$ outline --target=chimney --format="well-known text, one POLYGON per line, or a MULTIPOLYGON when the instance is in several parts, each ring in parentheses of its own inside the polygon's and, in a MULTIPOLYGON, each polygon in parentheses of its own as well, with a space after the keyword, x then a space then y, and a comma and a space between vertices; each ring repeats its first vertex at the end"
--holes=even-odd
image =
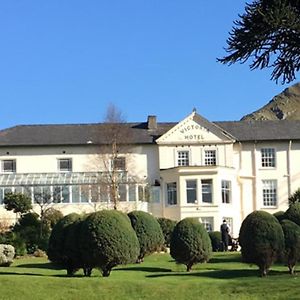
POLYGON ((154 115, 149 115, 147 121, 147 126, 148 130, 156 130, 157 128, 157 123, 156 116, 154 115))

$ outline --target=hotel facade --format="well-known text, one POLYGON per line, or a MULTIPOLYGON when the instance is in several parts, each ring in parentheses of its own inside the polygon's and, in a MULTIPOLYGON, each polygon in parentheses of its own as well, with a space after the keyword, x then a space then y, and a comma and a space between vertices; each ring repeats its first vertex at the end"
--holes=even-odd
POLYGON ((109 191, 110 166, 114 163, 118 168, 118 209, 125 211, 137 209, 146 211, 157 217, 163 217, 178 220, 188 217, 198 218, 208 230, 218 230, 224 218, 228 221, 233 236, 237 238, 241 223, 248 214, 255 210, 264 210, 271 213, 288 209, 288 197, 300 187, 300 121, 254 121, 210 122, 194 111, 179 123, 158 123, 155 116, 149 116, 146 123, 127 123, 120 125, 126 128, 127 136, 123 137, 117 156, 112 158, 104 138, 108 131, 107 124, 45 125, 29 125, 17 126, 0 131, 0 222, 15 222, 15 215, 4 208, 3 200, 7 192, 21 192, 31 197, 34 208, 39 213, 38 199, 45 198, 48 206, 60 210, 65 214, 72 212, 82 213, 100 209, 109 209, 113 207, 109 191))

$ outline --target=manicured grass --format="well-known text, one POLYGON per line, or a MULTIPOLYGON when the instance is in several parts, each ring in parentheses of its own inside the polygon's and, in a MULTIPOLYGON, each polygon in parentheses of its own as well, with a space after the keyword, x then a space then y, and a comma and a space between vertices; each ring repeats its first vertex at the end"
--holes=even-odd
POLYGON ((258 271, 256 266, 250 266, 240 263, 240 253, 217 253, 209 263, 196 265, 190 273, 185 272, 185 267, 181 265, 176 265, 168 254, 156 254, 146 258, 144 263, 117 267, 112 272, 110 277, 106 278, 101 277, 98 271, 94 270, 91 278, 85 278, 80 270, 74 278, 68 278, 64 270, 55 269, 46 259, 38 258, 24 258, 15 260, 14 264, 7 268, 0 268, 0 299, 31 299, 90 299, 116 299, 120 300, 127 299, 173 299, 203 299, 207 300, 220 299, 299 299, 299 293, 300 277, 288 275, 287 267, 278 265, 273 266, 268 278, 258 278, 258 271))

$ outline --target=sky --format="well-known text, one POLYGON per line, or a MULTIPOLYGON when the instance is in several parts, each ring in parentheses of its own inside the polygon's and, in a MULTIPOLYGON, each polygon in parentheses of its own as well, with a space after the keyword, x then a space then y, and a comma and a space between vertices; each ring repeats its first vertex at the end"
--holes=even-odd
POLYGON ((228 0, 224 1, 174 0, 61 0, 43 1, 37 0, 12 0, 0 2, 0 129, 23 124, 62 124, 93 123, 103 121, 110 102, 120 109, 128 122, 145 122, 148 115, 156 115, 159 122, 180 121, 192 112, 195 107, 198 113, 211 121, 239 120, 243 116, 261 107, 290 85, 282 85, 270 80, 271 70, 250 70, 248 64, 239 64, 228 66, 218 63, 215 58, 225 56, 226 40, 235 20, 244 12, 245 1, 228 0))

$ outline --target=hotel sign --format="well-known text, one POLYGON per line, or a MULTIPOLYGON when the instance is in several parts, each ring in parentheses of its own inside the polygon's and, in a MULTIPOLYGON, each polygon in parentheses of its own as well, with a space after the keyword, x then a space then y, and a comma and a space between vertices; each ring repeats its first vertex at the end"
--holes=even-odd
POLYGON ((204 137, 203 132, 207 132, 209 131, 205 128, 197 124, 190 124, 192 125, 187 125, 180 129, 180 133, 183 135, 183 139, 185 140, 194 141, 200 141, 204 140, 204 137))

